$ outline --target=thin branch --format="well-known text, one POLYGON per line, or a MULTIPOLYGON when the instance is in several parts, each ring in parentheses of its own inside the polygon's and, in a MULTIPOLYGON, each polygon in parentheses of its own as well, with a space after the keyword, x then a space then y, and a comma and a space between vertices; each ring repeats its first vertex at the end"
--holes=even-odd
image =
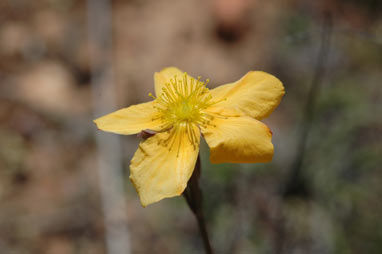
POLYGON ((304 108, 303 117, 301 127, 301 134, 299 138, 297 149, 297 154, 289 174, 289 178, 287 181, 283 195, 286 196, 290 194, 295 194, 296 188, 308 188, 304 185, 302 173, 302 163, 305 155, 307 142, 309 133, 310 132, 314 117, 314 113, 316 102, 322 86, 322 82, 326 71, 325 65, 329 54, 330 42, 332 34, 332 16, 328 11, 324 17, 321 34, 321 42, 317 58, 314 74, 307 98, 305 107, 304 108))
MULTIPOLYGON (((113 136, 97 131, 95 134, 98 153, 98 170, 101 201, 103 211, 105 227, 106 248, 108 254, 130 253, 129 233, 127 226, 127 205, 125 199, 124 185, 123 181, 122 154, 120 140, 117 136, 113 136)), ((115 109, 116 105, 115 100, 115 95, 113 83, 113 74, 111 61, 112 57, 111 26, 111 9, 109 0, 88 0, 87 3, 89 46, 95 52, 91 52, 91 75, 93 111, 94 117, 98 117, 115 109)))
POLYGON ((289 196, 310 196, 310 190, 307 181, 304 177, 302 171, 302 165, 306 150, 307 142, 314 118, 314 112, 318 96, 322 86, 322 82, 326 71, 325 65, 329 55, 330 43, 333 27, 332 15, 329 12, 324 15, 321 34, 321 41, 311 85, 308 94, 306 104, 304 108, 303 117, 301 127, 301 134, 299 138, 297 149, 297 154, 289 174, 283 187, 283 191, 279 206, 278 205, 276 224, 277 225, 275 239, 275 253, 280 254, 284 252, 284 244, 286 235, 285 223, 285 219, 282 212, 282 202, 289 196))
POLYGON ((213 253, 208 235, 203 211, 202 203, 203 201, 202 192, 199 185, 199 179, 201 171, 200 156, 198 156, 194 171, 191 177, 183 194, 189 207, 195 216, 203 242, 204 247, 207 254, 211 254, 213 253))

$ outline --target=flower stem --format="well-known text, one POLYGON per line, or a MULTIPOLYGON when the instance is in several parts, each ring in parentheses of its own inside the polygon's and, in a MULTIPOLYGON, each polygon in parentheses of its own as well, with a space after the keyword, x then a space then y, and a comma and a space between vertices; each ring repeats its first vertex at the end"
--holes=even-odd
POLYGON ((209 239, 206 227, 203 210, 202 205, 202 192, 199 185, 199 180, 201 171, 200 156, 198 156, 194 171, 191 177, 183 194, 189 207, 193 213, 197 221, 199 229, 203 242, 204 247, 207 254, 211 254, 213 253, 209 239))

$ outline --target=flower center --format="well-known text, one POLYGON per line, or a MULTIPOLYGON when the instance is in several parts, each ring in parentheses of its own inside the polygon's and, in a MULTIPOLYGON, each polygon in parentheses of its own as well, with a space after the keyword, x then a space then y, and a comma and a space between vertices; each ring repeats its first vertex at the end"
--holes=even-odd
POLYGON ((177 135, 183 135, 187 136, 190 142, 195 148, 199 144, 197 140, 200 140, 196 136, 195 129, 209 124, 213 117, 212 115, 205 112, 205 109, 217 102, 212 102, 212 97, 205 85, 209 82, 208 78, 205 83, 201 81, 199 76, 197 80, 184 73, 183 77, 179 78, 175 76, 163 87, 161 95, 157 98, 150 94, 151 97, 155 98, 157 102, 158 118, 163 121, 162 130, 169 132, 169 137, 163 141, 163 144, 171 149, 173 141, 177 135))

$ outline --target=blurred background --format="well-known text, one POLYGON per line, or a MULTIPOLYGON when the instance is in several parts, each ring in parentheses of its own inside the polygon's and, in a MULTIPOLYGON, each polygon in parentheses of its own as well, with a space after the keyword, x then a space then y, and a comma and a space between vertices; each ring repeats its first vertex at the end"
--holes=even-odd
POLYGON ((175 66, 193 75, 211 79, 210 87, 235 81, 250 70, 263 70, 276 76, 284 83, 286 94, 277 110, 265 121, 272 130, 276 156, 270 164, 210 164, 208 147, 203 142, 201 148, 202 170, 201 184, 204 194, 204 209, 211 241, 216 253, 382 253, 382 40, 382 21, 381 2, 377 0, 334 0, 330 1, 274 0, 269 1, 251 0, 154 0, 65 0, 1 0, 0 5, 0 253, 9 254, 39 253, 48 254, 179 253, 204 253, 196 222, 182 197, 171 198, 142 209, 137 195, 128 178, 130 161, 139 142, 137 136, 119 136, 111 134, 98 134, 91 119, 129 105, 151 100, 148 93, 153 91, 153 73, 167 66, 175 66))

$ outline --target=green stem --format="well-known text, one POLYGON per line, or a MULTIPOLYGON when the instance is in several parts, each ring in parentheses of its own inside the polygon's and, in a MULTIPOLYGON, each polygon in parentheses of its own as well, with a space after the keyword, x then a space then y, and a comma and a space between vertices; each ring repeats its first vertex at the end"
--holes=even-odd
POLYGON ((206 227, 203 210, 202 205, 202 192, 199 185, 199 179, 201 171, 200 156, 198 156, 194 171, 189 181, 188 182, 187 187, 183 193, 183 197, 184 196, 189 207, 193 213, 197 221, 199 229, 203 242, 204 247, 207 254, 211 254, 213 253, 209 239, 206 227))

